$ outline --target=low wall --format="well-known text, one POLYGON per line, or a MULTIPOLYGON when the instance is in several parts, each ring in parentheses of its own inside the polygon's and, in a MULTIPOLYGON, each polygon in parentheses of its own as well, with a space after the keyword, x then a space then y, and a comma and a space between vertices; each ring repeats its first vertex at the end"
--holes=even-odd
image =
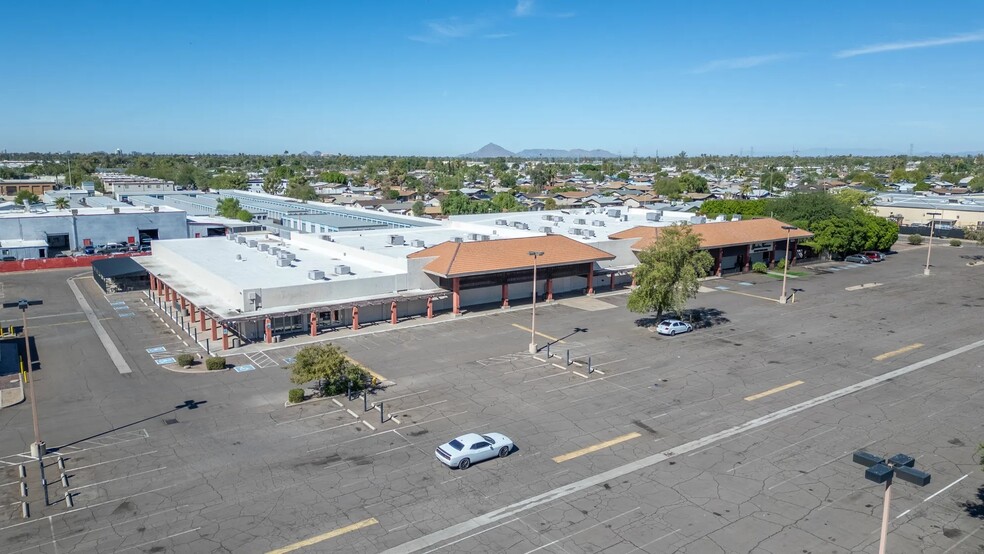
POLYGON ((125 254, 107 255, 95 255, 74 257, 29 259, 23 260, 0 262, 0 273, 54 269, 78 268, 89 267, 94 261, 117 257, 134 257, 150 255, 150 253, 123 253, 125 254))

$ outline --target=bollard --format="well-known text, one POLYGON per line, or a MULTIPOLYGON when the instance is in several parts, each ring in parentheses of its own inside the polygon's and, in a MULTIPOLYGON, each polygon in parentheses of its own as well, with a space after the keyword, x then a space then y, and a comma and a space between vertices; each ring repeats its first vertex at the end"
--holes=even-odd
POLYGON ((363 393, 364 405, 364 412, 368 411, 367 392, 368 391, 364 389, 363 393))
POLYGON ((65 495, 66 507, 70 508, 74 507, 74 502, 72 498, 72 494, 70 492, 66 492, 65 495))
POLYGON ((63 487, 67 488, 69 487, 69 483, 67 474, 63 473, 61 475, 61 482, 63 487))
POLYGON ((566 366, 570 367, 571 363, 570 351, 568 348, 566 351, 566 366))
POLYGON ((42 478, 41 482, 44 493, 45 501, 45 506, 49 506, 50 504, 48 492, 48 484, 45 478, 42 478))
POLYGON ((209 346, 209 339, 207 338, 205 338, 205 349, 207 354, 210 355, 211 355, 210 349, 209 346))
POLYGON ((593 371, 593 369, 591 361, 591 357, 589 355, 587 362, 587 370, 588 374, 591 374, 593 371))
POLYGON ((550 343, 548 342, 546 346, 546 357, 548 360, 552 357, 550 347, 550 343))
POLYGON ((196 327, 192 330, 194 330, 194 339, 196 343, 198 342, 197 331, 197 327, 196 327))
POLYGON ((384 424, 384 404, 382 401, 379 403, 380 417, 380 424, 384 424))
POLYGON ((29 504, 26 502, 22 502, 22 517, 26 519, 30 517, 30 515, 29 504))
POLYGON ((27 485, 24 481, 20 483, 21 496, 23 497, 27 497, 28 495, 28 490, 27 485))
POLYGON ((59 469, 63 470, 65 469, 65 465, 64 458, 60 456, 59 456, 57 460, 59 469))
POLYGON ((347 380, 347 395, 346 397, 347 401, 351 401, 351 380, 347 380))
POLYGON ((21 478, 25 478, 26 476, 26 469, 25 465, 21 464, 19 467, 19 474, 21 478))

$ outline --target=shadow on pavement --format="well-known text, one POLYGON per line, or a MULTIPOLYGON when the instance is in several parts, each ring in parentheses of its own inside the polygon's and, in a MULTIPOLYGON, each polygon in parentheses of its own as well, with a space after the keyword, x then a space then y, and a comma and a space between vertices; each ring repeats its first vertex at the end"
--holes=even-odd
POLYGON ((157 414, 99 433, 48 449, 49 452, 58 452, 60 449, 116 432, 127 428, 156 418, 160 418, 182 409, 193 410, 208 402, 206 401, 184 400, 183 404, 174 407, 173 409, 157 414))

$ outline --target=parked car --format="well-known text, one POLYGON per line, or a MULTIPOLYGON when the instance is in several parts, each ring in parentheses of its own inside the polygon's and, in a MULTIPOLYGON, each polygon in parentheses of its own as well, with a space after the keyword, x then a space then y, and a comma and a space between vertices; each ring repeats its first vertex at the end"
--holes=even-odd
POLYGON ((693 330, 693 326, 691 324, 675 319, 668 319, 662 321, 657 325, 656 330, 658 334, 672 336, 683 333, 689 332, 693 330))
POLYGON ((127 247, 125 245, 118 243, 108 243, 104 245, 98 245, 95 249, 95 254, 110 254, 120 252, 125 252, 127 247))
POLYGON ((861 254, 867 257, 874 262, 880 262, 885 260, 886 258, 884 254, 878 251, 866 251, 861 254))
POLYGON ((150 252, 152 251, 151 246, 150 244, 141 244, 139 248, 139 252, 150 252))
POLYGON ((439 446, 435 452, 437 459, 444 464, 452 468, 466 469, 471 465, 497 456, 501 458, 508 456, 514 447, 514 443, 507 437, 498 433, 479 434, 475 433, 468 433, 439 446))
POLYGON ((852 254, 854 255, 849 255, 844 258, 844 262, 848 262, 862 264, 871 264, 872 260, 866 256, 861 254, 852 254))
POLYGON ((86 246, 82 249, 82 253, 85 255, 94 255, 96 251, 95 247, 90 245, 86 246))
POLYGON ((17 258, 14 256, 3 256, 1 261, 7 262, 10 261, 17 261, 17 258))

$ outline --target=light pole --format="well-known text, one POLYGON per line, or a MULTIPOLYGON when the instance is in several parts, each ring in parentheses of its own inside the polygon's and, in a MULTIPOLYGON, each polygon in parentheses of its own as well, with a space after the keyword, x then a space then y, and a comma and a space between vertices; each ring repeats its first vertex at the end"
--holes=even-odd
POLYGON ((930 257, 933 239, 933 235, 935 224, 935 216, 942 215, 941 212, 930 212, 925 214, 932 216, 929 239, 926 264, 925 266, 924 273, 925 277, 930 275, 930 257))
POLYGON ((29 391, 32 413, 33 425, 35 440, 31 447, 31 455, 39 460, 46 454, 45 444, 40 438, 39 424, 37 414, 34 380, 32 373, 33 369, 27 323, 26 312, 29 306, 42 304, 42 300, 34 300, 22 299, 15 302, 3 303, 4 308, 16 307, 22 311, 22 318, 26 361, 29 386, 29 391))
POLYGON ((787 275, 789 262, 790 236, 792 230, 797 230, 798 228, 794 226, 784 225, 781 228, 787 231, 786 247, 784 253, 783 274, 783 278, 781 295, 779 299, 779 303, 783 304, 787 303, 786 294, 787 275))
POLYGON ((535 313, 537 290, 537 258, 545 253, 541 251, 529 251, 528 254, 533 257, 533 296, 531 330, 531 342, 529 346, 529 352, 534 355, 537 351, 535 325, 535 313))
POLYGON ((853 461, 868 468, 865 472, 865 478, 876 483, 885 483, 885 488, 879 550, 879 554, 886 554, 886 548, 891 495, 892 476, 896 476, 903 480, 919 486, 924 486, 930 483, 931 475, 922 471, 914 469, 915 459, 905 454, 897 454, 886 460, 877 456, 864 451, 856 451, 853 456, 853 461))

